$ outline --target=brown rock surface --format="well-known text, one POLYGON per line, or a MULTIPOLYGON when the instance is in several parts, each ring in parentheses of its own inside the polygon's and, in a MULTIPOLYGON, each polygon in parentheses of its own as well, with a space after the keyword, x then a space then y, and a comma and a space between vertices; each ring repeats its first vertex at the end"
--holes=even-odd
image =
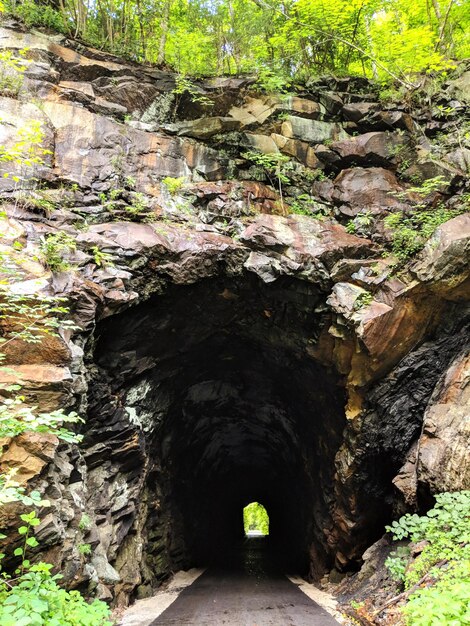
MULTIPOLYGON (((254 79, 218 78, 197 81, 197 90, 212 101, 212 108, 173 98, 174 75, 120 60, 99 51, 67 48, 64 39, 1 29, 2 44, 15 50, 29 44, 32 61, 25 82, 45 101, 41 110, 21 99, 2 97, 1 106, 8 123, 0 125, 0 143, 8 148, 28 120, 39 120, 45 133, 43 148, 54 150, 33 173, 42 183, 24 200, 7 177, 1 184, 5 197, 0 254, 21 263, 22 276, 5 279, 14 294, 64 294, 78 329, 33 345, 11 340, 4 348, 11 371, 2 370, 0 383, 21 379, 28 400, 44 409, 76 409, 86 417, 82 447, 62 445, 49 438, 23 436, 9 443, 2 461, 20 468, 21 481, 42 490, 53 503, 40 528, 49 558, 65 572, 65 583, 91 587, 108 599, 125 601, 139 593, 148 593, 174 569, 189 565, 200 545, 217 544, 221 522, 211 536, 199 494, 211 483, 209 504, 247 484, 240 467, 259 460, 255 476, 274 475, 268 491, 294 525, 284 538, 296 537, 298 551, 315 558, 311 571, 317 577, 334 565, 341 571, 359 564, 362 552, 400 505, 421 506, 418 493, 468 485, 468 471, 460 469, 468 440, 465 302, 469 296, 468 214, 442 224, 417 258, 390 273, 393 265, 381 220, 388 210, 415 210, 395 198, 404 189, 402 151, 414 142, 413 130, 444 131, 443 122, 403 112, 401 105, 383 110, 367 80, 322 78, 296 97, 267 97, 250 89, 254 79), (66 272, 49 271, 43 241, 62 232, 72 237, 78 249, 61 253, 72 265, 66 272), (266 154, 281 152, 294 158, 285 167, 280 197, 279 172, 243 157, 248 147, 266 154), (92 518, 85 540, 94 546, 93 559, 85 565, 77 550, 77 527, 85 512, 92 518), (357 213, 373 215, 367 238, 348 233, 344 225, 357 213), (394 484, 406 495, 400 501, 391 480, 400 473, 394 484), (222 472, 232 467, 235 481, 222 472), (126 110, 135 114, 122 123, 126 110)), ((440 200, 448 209, 462 204, 465 190, 460 174, 440 200)), ((421 152, 434 149, 424 138, 421 152)), ((12 331, 2 318, 2 335, 12 331)))
POLYGON ((430 287, 435 293, 449 300, 468 300, 470 296, 470 270, 468 262, 470 255, 470 214, 467 213, 459 216, 445 223, 438 228, 424 248, 419 261, 411 269, 418 279, 430 287))
POLYGON ((468 452, 470 441, 470 356, 464 353, 452 363, 436 389, 425 413, 422 433, 415 447, 411 450, 409 458, 394 480, 394 484, 402 493, 408 505, 416 504, 418 485, 426 484, 432 494, 469 488, 470 480, 470 465, 468 461, 468 452))
POLYGON ((388 208, 399 207, 403 205, 394 195, 404 190, 398 182, 395 175, 391 171, 376 167, 365 168, 358 167, 344 170, 334 179, 334 189, 331 196, 335 202, 346 205, 344 212, 349 215, 355 215, 365 209, 372 210, 378 209, 379 211, 388 208))

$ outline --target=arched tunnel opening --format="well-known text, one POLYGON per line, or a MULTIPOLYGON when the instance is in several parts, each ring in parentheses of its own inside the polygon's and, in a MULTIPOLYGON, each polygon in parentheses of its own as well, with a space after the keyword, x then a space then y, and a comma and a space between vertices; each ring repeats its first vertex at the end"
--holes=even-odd
POLYGON ((261 504, 257 502, 251 502, 244 506, 242 516, 245 537, 256 536, 261 536, 265 537, 269 535, 269 516, 265 507, 261 504))
POLYGON ((267 285, 252 275, 206 279, 189 286, 173 285, 135 307, 99 322, 90 351, 89 429, 84 442, 90 448, 86 459, 92 476, 104 451, 119 480, 125 480, 125 501, 116 533, 140 543, 148 571, 155 572, 206 564, 228 556, 244 535, 241 511, 249 502, 262 502, 269 513, 269 545, 282 558, 284 569, 301 573, 313 568, 323 572, 335 563, 335 549, 325 529, 332 526, 331 512, 335 501, 335 456, 341 444, 346 421, 344 383, 335 370, 308 355, 325 320, 324 297, 315 285, 288 278, 267 285))

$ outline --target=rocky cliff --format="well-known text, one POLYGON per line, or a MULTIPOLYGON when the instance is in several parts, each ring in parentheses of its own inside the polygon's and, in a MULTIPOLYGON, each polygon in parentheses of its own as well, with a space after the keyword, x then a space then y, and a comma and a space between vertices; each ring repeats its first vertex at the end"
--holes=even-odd
MULTIPOLYGON (((210 558, 239 533, 242 506, 255 498, 267 504, 273 532, 298 568, 308 568, 312 577, 359 567, 363 551, 379 538, 394 513, 426 507, 436 492, 470 487, 470 470, 465 458, 469 432, 468 314, 470 247, 468 120, 469 72, 460 66, 459 75, 438 91, 428 90, 419 102, 383 103, 375 86, 360 78, 325 78, 298 88, 295 95, 272 96, 261 93, 251 78, 220 78, 182 83, 171 73, 126 62, 56 36, 27 32, 11 22, 0 29, 1 46, 28 60, 21 87, 4 87, 0 102, 0 141, 4 155, 28 129, 40 127, 31 143, 41 156, 31 162, 2 160, 0 166, 11 175, 0 179, 3 217, 1 247, 22 270, 10 287, 15 293, 64 295, 77 329, 30 345, 16 339, 5 346, 8 369, 2 372, 3 382, 21 379, 27 399, 46 410, 67 406, 85 417, 81 447, 60 443, 54 436, 24 435, 5 443, 1 466, 14 466, 22 483, 37 486, 49 500, 38 534, 43 555, 62 569, 67 584, 120 603, 147 593, 173 570, 210 558), (446 218, 425 243, 417 213, 446 212, 446 218), (417 236, 400 241, 389 216, 397 215, 417 236), (92 546, 92 556, 79 551, 82 543, 92 546)), ((3 522, 15 523, 12 511, 3 522)))

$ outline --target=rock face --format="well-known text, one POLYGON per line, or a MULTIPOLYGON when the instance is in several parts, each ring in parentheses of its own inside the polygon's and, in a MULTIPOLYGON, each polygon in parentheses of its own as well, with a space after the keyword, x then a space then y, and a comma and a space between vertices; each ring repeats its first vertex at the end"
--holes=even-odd
MULTIPOLYGON (((173 74, 144 68, 37 33, 26 33, 11 23, 0 30, 2 45, 14 50, 27 46, 30 62, 19 94, 2 94, 1 144, 11 150, 22 128, 39 122, 36 164, 24 166, 18 185, 16 165, 0 159, 3 208, 0 250, 19 269, 11 283, 13 293, 65 296, 77 328, 29 345, 17 338, 4 347, 9 369, 0 369, 0 383, 21 379, 27 400, 49 411, 60 406, 76 410, 85 417, 81 447, 60 443, 55 438, 25 435, 4 443, 2 466, 16 466, 20 483, 40 489, 49 500, 38 535, 45 557, 63 570, 66 583, 120 604, 148 593, 176 568, 207 561, 241 536, 242 507, 255 499, 267 505, 273 539, 284 547, 292 568, 307 570, 316 578, 333 567, 344 571, 360 562, 362 552, 378 538, 395 510, 423 508, 436 491, 470 486, 465 454, 468 438, 468 320, 470 219, 459 210, 465 198, 465 173, 454 156, 455 144, 439 157, 450 175, 444 188, 429 199, 429 206, 453 211, 411 263, 395 266, 383 217, 396 211, 411 216, 420 200, 405 173, 412 164, 428 163, 437 122, 444 133, 450 124, 429 119, 425 112, 381 107, 368 81, 324 79, 289 99, 258 94, 249 79, 217 79, 195 82, 199 99, 175 93, 173 74), (43 243, 57 242, 58 234, 70 236, 58 253, 64 263, 53 271, 43 243), (79 543, 92 545, 92 559, 79 554, 79 543), (33 90, 41 100, 41 107, 25 101, 33 90)), ((15 526, 14 510, 4 524, 15 526)), ((2 318, 2 334, 11 332, 2 318)))

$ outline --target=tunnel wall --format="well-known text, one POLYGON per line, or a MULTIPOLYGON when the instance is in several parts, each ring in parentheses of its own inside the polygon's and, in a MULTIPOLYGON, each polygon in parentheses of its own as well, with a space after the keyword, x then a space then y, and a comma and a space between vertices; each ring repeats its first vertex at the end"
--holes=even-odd
MULTIPOLYGON (((370 392, 364 422, 359 432, 347 427, 345 378, 334 368, 308 355, 311 342, 331 320, 322 312, 322 291, 289 278, 269 286, 250 274, 234 278, 224 276, 203 280, 189 286, 175 286, 131 309, 102 321, 97 327, 89 347, 90 395, 85 445, 94 449, 102 436, 116 474, 126 485, 129 513, 120 520, 116 537, 117 547, 123 535, 130 544, 136 531, 142 547, 139 593, 173 570, 230 558, 230 551, 241 536, 241 510, 248 501, 263 501, 271 515, 271 542, 284 557, 286 569, 317 577, 334 566, 343 569, 358 567, 363 548, 380 535, 398 502, 392 481, 421 428, 423 411, 438 378, 465 343, 465 321, 455 324, 453 337, 430 342, 415 351, 370 392), (344 458, 355 462, 344 482, 338 480, 344 458), (344 510, 358 514, 354 524, 349 523, 344 510), (109 436, 116 424, 115 439, 109 436)), ((89 466, 91 485, 96 470, 89 466)), ((117 566, 123 561, 117 550, 117 566)))

